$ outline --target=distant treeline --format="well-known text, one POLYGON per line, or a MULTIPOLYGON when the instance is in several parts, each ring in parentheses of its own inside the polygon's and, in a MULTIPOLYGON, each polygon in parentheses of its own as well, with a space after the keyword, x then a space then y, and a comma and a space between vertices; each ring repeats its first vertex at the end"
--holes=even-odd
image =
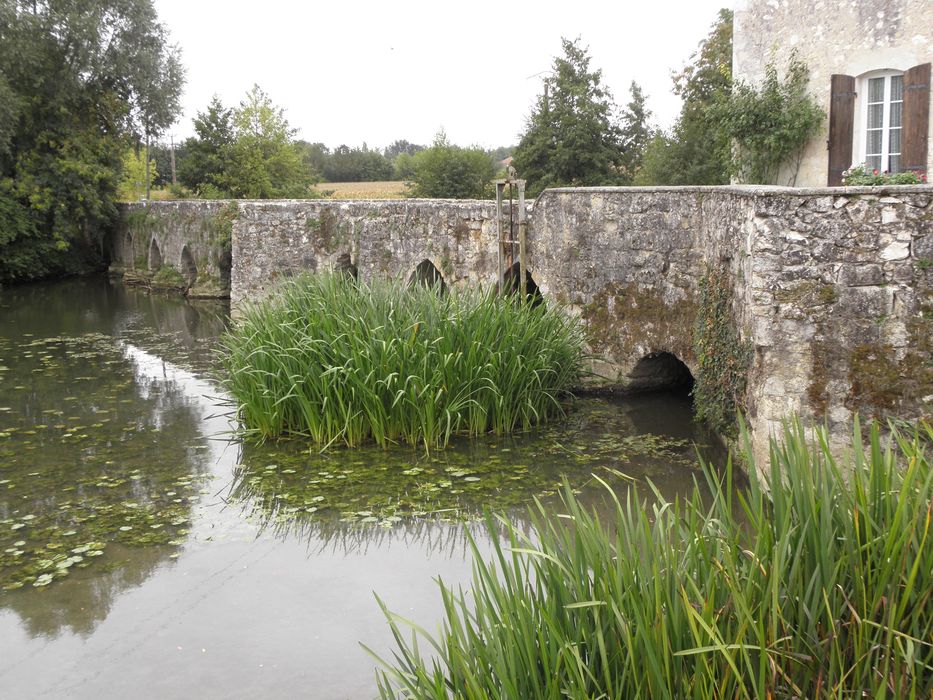
MULTIPOLYGON (((414 156, 430 147, 401 139, 382 149, 371 148, 365 143, 357 147, 342 145, 331 148, 320 142, 311 143, 300 139, 293 143, 303 163, 307 165, 315 180, 322 182, 358 182, 412 180, 415 174, 414 156)), ((151 145, 150 156, 153 166, 152 184, 156 187, 169 187, 172 183, 172 144, 165 141, 151 145)), ((186 165, 190 147, 198 139, 188 139, 174 146, 176 181, 194 190, 199 183, 193 180, 199 176, 186 165)), ((511 155, 516 146, 504 146, 484 151, 496 170, 500 169, 499 164, 511 155)))

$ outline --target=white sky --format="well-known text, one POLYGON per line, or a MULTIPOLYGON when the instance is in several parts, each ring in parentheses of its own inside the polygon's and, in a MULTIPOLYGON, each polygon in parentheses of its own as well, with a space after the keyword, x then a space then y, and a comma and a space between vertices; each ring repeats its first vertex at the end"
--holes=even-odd
POLYGON ((453 144, 492 147, 516 144, 536 95, 541 92, 541 75, 561 51, 560 38, 580 36, 620 108, 627 103, 632 79, 643 87, 656 123, 669 127, 680 110, 679 99, 671 93, 671 71, 680 69, 709 31, 719 8, 730 4, 729 0, 634 1, 630 0, 542 2, 476 0, 472 3, 408 0, 361 2, 356 0, 244 2, 240 0, 154 0, 159 17, 181 49, 187 75, 182 118, 171 130, 177 141, 193 134, 191 119, 217 94, 226 106, 235 106, 255 82, 281 107, 300 138, 334 147, 341 144, 382 148, 398 138, 427 145, 442 126, 453 144))

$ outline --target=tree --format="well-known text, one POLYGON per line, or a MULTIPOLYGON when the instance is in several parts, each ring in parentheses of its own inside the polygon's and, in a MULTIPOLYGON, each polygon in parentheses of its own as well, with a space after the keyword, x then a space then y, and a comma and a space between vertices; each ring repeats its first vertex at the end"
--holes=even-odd
POLYGON ((177 48, 169 45, 166 30, 159 24, 151 0, 37 0, 27 3, 0 1, 0 282, 72 272, 101 263, 101 240, 115 213, 114 198, 124 151, 129 144, 160 132, 175 118, 183 79, 177 48))
POLYGON ((402 153, 412 156, 426 148, 424 146, 410 143, 406 140, 396 140, 389 146, 384 149, 384 155, 388 160, 393 161, 402 153))
POLYGON ((586 48, 579 46, 579 41, 562 40, 564 56, 555 58, 552 73, 544 79, 544 89, 528 120, 526 130, 514 154, 513 164, 521 176, 528 180, 530 193, 535 194, 547 187, 567 185, 599 185, 616 183, 620 178, 619 169, 622 164, 622 134, 614 114, 615 107, 611 94, 601 85, 601 70, 590 71, 590 58, 586 48))
POLYGON ((325 161, 323 172, 324 178, 330 182, 360 182, 383 181, 392 179, 394 170, 392 164, 381 152, 369 149, 365 143, 359 148, 353 148, 343 145, 336 148, 325 161))
POLYGON ((275 198, 308 198, 316 196, 310 187, 317 181, 307 158, 307 149, 294 140, 295 131, 289 126, 282 108, 275 106, 258 85, 254 85, 236 109, 228 109, 214 96, 205 113, 199 113, 194 121, 196 136, 185 141, 187 156, 179 167, 179 176, 183 184, 193 189, 202 197, 227 197, 256 199, 275 198))
POLYGON ((202 196, 228 196, 223 190, 225 184, 225 174, 228 168, 231 155, 230 148, 235 139, 232 120, 233 112, 224 106, 216 94, 209 104, 206 112, 198 112, 193 121, 196 136, 186 139, 183 146, 186 156, 177 163, 177 176, 180 182, 202 196))
POLYGON ((641 168, 645 151, 651 137, 651 130, 649 124, 651 113, 646 106, 646 99, 639 85, 633 81, 630 88, 631 98, 622 117, 621 138, 623 151, 622 158, 622 183, 631 184, 635 175, 641 168))
POLYGON ((222 180, 225 189, 237 198, 310 198, 314 179, 294 141, 294 132, 285 118, 283 109, 275 106, 258 85, 254 85, 233 114, 234 140, 230 147, 230 159, 222 180))
POLYGON ((146 194, 145 184, 147 175, 154 180, 158 178, 159 174, 154 159, 150 161, 148 170, 145 160, 145 149, 130 147, 124 153, 121 178, 118 184, 117 196, 120 201, 137 201, 146 194))
POLYGON ((432 146, 412 156, 411 162, 413 183, 410 193, 412 197, 470 199, 488 197, 490 183, 495 174, 495 166, 487 154, 481 148, 461 148, 450 144, 444 132, 440 131, 437 135, 432 146))
POLYGON ((732 81, 732 11, 721 9, 708 37, 702 41, 689 62, 680 73, 674 75, 674 92, 683 99, 681 114, 670 133, 655 132, 646 149, 641 171, 636 175, 635 184, 656 185, 681 185, 724 184, 729 182, 729 165, 731 142, 721 122, 713 117, 713 108, 730 97, 732 81))

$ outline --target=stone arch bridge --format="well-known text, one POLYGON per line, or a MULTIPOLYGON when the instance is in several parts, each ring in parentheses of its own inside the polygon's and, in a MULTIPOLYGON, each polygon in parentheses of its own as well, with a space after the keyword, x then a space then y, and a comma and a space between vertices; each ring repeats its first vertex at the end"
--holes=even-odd
MULTIPOLYGON (((582 320, 594 356, 592 369, 599 384, 628 389, 646 389, 685 381, 684 364, 693 376, 716 377, 716 361, 729 363, 745 381, 734 388, 747 413, 758 453, 764 454, 767 437, 791 411, 828 424, 835 437, 845 439, 853 413, 909 418, 933 413, 933 186, 799 189, 766 187, 582 188, 546 190, 528 209, 528 268, 545 302, 559 302, 582 320), (735 347, 709 348, 698 343, 698 328, 713 331, 734 331, 735 347), (729 292, 717 314, 704 291, 716 283, 729 292)), ((441 279, 445 285, 498 285, 495 202, 447 200, 333 201, 272 201, 154 203, 126 206, 112 243, 116 271, 152 277, 160 266, 170 265, 193 294, 225 288, 229 269, 229 291, 234 308, 270 293, 278 281, 304 270, 327 270, 352 265, 362 280, 393 276, 441 279)))

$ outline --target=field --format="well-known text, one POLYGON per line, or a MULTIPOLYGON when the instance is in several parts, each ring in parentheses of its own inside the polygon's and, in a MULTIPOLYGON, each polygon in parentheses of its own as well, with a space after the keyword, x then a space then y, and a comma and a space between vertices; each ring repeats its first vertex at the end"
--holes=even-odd
POLYGON ((402 181, 382 181, 378 182, 365 182, 319 183, 314 187, 327 198, 334 199, 395 199, 404 198, 406 193, 406 183, 402 181))

